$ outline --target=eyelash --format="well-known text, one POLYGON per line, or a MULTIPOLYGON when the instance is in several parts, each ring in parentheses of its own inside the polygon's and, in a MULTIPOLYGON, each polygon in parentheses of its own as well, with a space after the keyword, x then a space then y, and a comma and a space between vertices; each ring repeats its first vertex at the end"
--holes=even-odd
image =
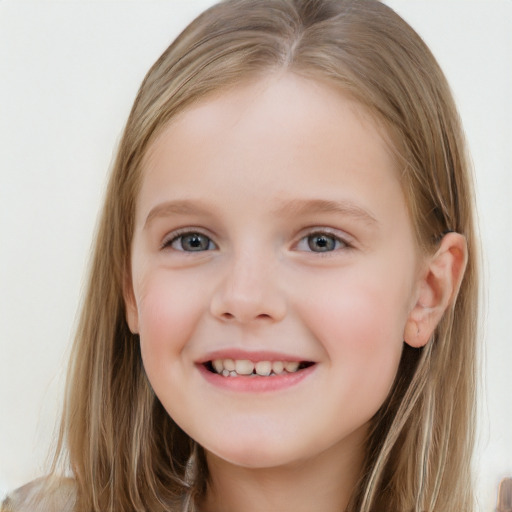
POLYGON ((301 244, 306 244, 310 250, 304 249, 304 252, 310 252, 316 254, 324 255, 341 250, 347 250, 353 248, 347 239, 339 236, 328 230, 322 229, 316 229, 311 231, 306 235, 300 238, 295 247, 299 248, 301 244), (312 250, 311 245, 313 238, 321 239, 323 238, 324 242, 330 241, 334 243, 334 247, 331 250, 317 251, 312 250))
POLYGON ((189 229, 185 229, 174 232, 164 239, 161 245, 161 249, 171 249, 180 252, 204 252, 208 250, 212 250, 209 245, 213 245, 216 250, 217 246, 210 237, 199 230, 189 229), (208 240, 208 249, 195 251, 188 251, 184 249, 178 249, 172 246, 173 244, 181 239, 182 241, 187 236, 194 236, 203 237, 208 240))
MULTIPOLYGON (((161 249, 172 249, 179 252, 204 252, 219 248, 209 236, 198 230, 185 229, 173 233, 168 237, 165 238, 161 245, 161 249), (203 237, 207 239, 208 247, 204 249, 200 249, 196 251, 192 250, 187 250, 183 248, 183 239, 188 236, 192 236, 203 237), (173 244, 181 240, 181 249, 172 246, 173 244)), ((316 229, 301 237, 294 247, 299 249, 302 244, 306 244, 311 251, 304 248, 300 251, 324 255, 337 251, 352 249, 353 247, 349 241, 325 229, 316 229), (325 243, 334 243, 333 249, 314 251, 311 246, 312 240, 316 237, 318 240, 323 239, 325 243)))

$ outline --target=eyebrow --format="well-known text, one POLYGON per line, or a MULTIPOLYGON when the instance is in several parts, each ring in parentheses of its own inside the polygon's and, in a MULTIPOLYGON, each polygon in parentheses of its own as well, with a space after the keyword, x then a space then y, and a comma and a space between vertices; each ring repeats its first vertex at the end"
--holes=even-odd
POLYGON ((145 221, 144 228, 146 228, 154 219, 174 215, 185 215, 190 214, 207 215, 210 213, 208 209, 200 205, 197 201, 183 200, 174 200, 161 203, 151 209, 145 221))
MULTIPOLYGON (((332 213, 360 220, 369 225, 379 224, 375 217, 368 211, 355 203, 348 201, 338 201, 319 199, 294 199, 285 202, 273 211, 273 214, 277 216, 298 216, 305 215, 309 213, 332 213)), ((144 229, 155 219, 175 215, 211 215, 211 210, 206 206, 201 205, 199 201, 193 200, 174 200, 161 203, 152 208, 145 221, 144 229)))
POLYGON ((371 225, 379 224, 377 220, 369 211, 350 201, 338 201, 318 199, 305 200, 295 199, 285 203, 274 211, 275 215, 285 215, 298 216, 310 213, 332 213, 341 215, 347 217, 351 217, 371 225))

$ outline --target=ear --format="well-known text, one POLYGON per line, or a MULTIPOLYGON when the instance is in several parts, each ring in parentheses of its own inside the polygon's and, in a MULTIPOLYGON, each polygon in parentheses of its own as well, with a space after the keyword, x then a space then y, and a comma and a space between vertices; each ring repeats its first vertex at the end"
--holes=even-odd
POLYGON ((417 300, 409 314, 404 331, 404 339, 407 344, 417 348, 426 345, 446 310, 455 302, 465 270, 467 261, 467 244, 464 236, 457 233, 449 233, 444 236, 436 253, 427 259, 425 270, 418 284, 417 300))
POLYGON ((134 334, 138 334, 139 329, 138 320, 138 311, 133 289, 131 274, 129 270, 124 271, 123 288, 123 296, 125 304, 125 311, 126 321, 130 330, 134 334))

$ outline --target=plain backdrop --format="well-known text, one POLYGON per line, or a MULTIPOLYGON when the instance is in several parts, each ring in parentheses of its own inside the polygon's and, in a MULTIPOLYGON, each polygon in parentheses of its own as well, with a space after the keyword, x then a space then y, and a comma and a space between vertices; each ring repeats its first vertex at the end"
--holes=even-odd
MULTIPOLYGON (((57 419, 63 390, 63 377, 96 219, 112 157, 133 99, 145 72, 181 29, 212 0, 112 1, 0 0, 0 497, 8 490, 42 474, 57 419)), ((387 1, 421 34, 440 62, 452 86, 466 130, 475 169, 484 260, 482 383, 479 406, 479 439, 475 461, 480 511, 493 511, 497 484, 501 477, 512 474, 512 337, 507 326, 512 314, 512 201, 512 0, 391 0, 387 1)))

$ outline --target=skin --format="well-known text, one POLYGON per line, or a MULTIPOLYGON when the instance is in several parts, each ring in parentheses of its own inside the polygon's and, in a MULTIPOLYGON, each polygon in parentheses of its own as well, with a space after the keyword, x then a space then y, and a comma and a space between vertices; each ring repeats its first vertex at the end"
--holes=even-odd
POLYGON ((394 160, 380 129, 363 108, 331 86, 283 72, 212 95, 180 114, 163 130, 146 155, 142 185, 138 197, 131 260, 131 288, 126 291, 127 319, 133 332, 139 332, 144 366, 157 396, 173 419, 206 450, 211 479, 202 511, 343 511, 360 474, 369 421, 385 400, 395 379, 404 339, 414 346, 424 345, 453 293, 464 257, 464 244, 453 235, 436 260, 419 256, 394 160), (215 351, 236 349, 248 352, 275 351, 314 363, 306 377, 293 385, 268 391, 238 391, 219 387, 205 379, 199 365, 215 351), (189 251, 187 233, 198 233, 204 250, 189 251), (441 260, 439 273, 433 274, 434 262, 441 260), (329 250, 317 238, 320 233, 329 250))

